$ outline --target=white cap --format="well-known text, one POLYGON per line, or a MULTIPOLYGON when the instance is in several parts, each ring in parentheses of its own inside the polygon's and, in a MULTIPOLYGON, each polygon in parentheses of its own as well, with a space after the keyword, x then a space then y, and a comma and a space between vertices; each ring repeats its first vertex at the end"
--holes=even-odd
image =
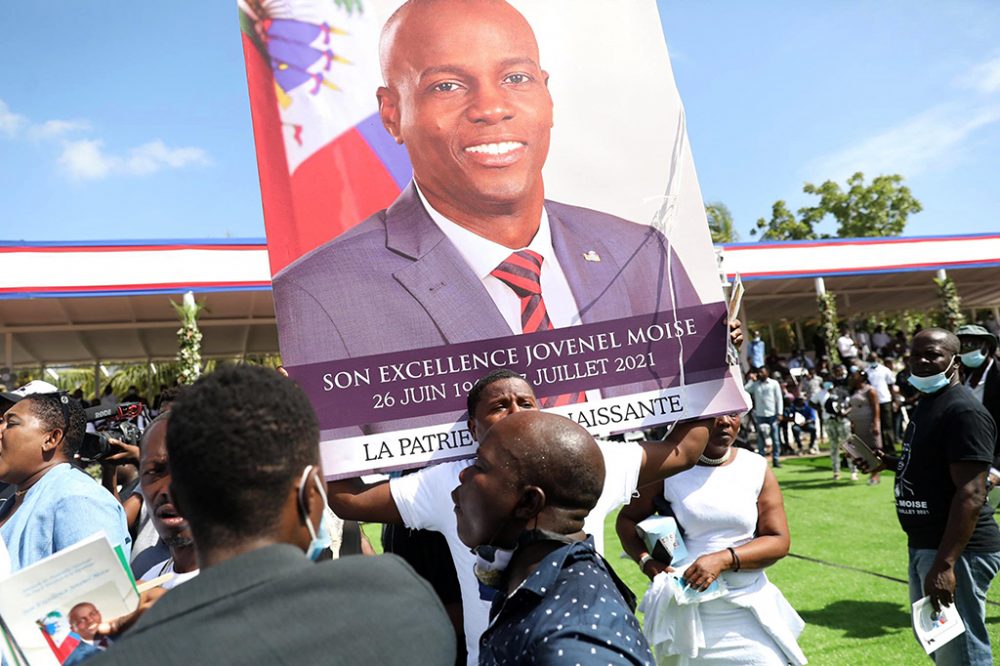
POLYGON ((15 403, 30 395, 43 394, 58 393, 59 389, 55 386, 43 380, 34 380, 19 388, 9 392, 0 393, 0 397, 15 403))

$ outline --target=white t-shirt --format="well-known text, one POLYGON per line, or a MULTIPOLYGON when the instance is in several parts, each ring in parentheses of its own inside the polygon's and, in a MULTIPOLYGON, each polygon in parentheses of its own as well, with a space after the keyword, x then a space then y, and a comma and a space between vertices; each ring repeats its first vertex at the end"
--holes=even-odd
POLYGON ((868 380, 871 385, 876 391, 879 403, 884 404, 892 401, 892 393, 889 387, 895 383, 894 374, 889 368, 881 364, 877 364, 873 367, 869 367, 867 371, 868 380))
POLYGON ((173 574, 173 578, 162 584, 163 588, 169 590, 197 576, 200 570, 196 569, 190 572, 182 573, 175 572, 173 558, 170 558, 157 564, 149 569, 146 573, 139 577, 139 580, 145 581, 149 581, 164 575, 173 574))
MULTIPOLYGON (((453 559, 462 596, 465 633, 470 666, 478 665, 479 639, 488 625, 490 604, 480 598, 478 581, 473 572, 476 557, 459 538, 451 493, 459 484, 459 475, 462 470, 472 464, 474 460, 465 460, 432 466, 415 473, 390 480, 390 491, 406 528, 439 531, 446 539, 453 559)), ((636 489, 643 453, 642 448, 635 443, 598 441, 606 464, 604 489, 597 504, 585 521, 584 530, 593 537, 598 552, 603 552, 604 522, 606 516, 620 506, 629 502, 636 489)))
POLYGON ((838 351, 842 359, 843 358, 852 358, 858 356, 858 351, 853 339, 846 335, 838 337, 837 344, 838 351))

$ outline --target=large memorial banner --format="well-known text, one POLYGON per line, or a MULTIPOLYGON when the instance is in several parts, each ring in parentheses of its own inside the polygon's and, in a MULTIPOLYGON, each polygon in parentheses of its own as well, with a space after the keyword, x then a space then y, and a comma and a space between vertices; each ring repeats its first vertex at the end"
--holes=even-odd
POLYGON ((306 390, 320 418, 324 469, 329 479, 402 469, 474 455, 475 443, 466 427, 466 396, 474 381, 496 367, 516 370, 532 384, 544 408, 566 415, 598 435, 746 409, 739 370, 728 365, 726 307, 657 7, 653 0, 524 0, 507 3, 452 0, 238 0, 282 356, 290 375, 306 390))

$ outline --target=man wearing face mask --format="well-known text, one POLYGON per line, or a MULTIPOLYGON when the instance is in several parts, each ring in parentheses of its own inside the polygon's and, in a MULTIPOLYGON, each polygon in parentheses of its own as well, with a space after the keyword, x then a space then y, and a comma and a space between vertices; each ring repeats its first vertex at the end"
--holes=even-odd
POLYGON ((318 422, 303 392, 290 380, 266 368, 242 366, 222 369, 197 381, 174 405, 166 430, 171 502, 190 525, 200 575, 164 594, 125 635, 92 663, 153 666, 179 664, 388 664, 403 663, 449 665, 455 660, 455 638, 447 617, 429 586, 396 556, 356 557, 312 563, 329 544, 325 485, 320 464, 318 422))
POLYGON ((633 612, 635 598, 594 548, 593 539, 584 532, 584 521, 601 496, 605 479, 604 455, 590 434, 571 420, 552 414, 530 410, 512 414, 493 425, 481 440, 475 464, 461 470, 458 486, 451 492, 460 540, 471 549, 490 547, 491 555, 477 565, 479 582, 497 590, 490 612, 490 623, 480 640, 480 666, 507 664, 642 664, 654 661, 633 612))
POLYGON ((965 624, 966 632, 935 651, 936 664, 993 665, 985 618, 985 598, 991 582, 1000 568, 1000 533, 991 507, 985 503, 987 474, 994 459, 996 427, 992 417, 968 387, 959 382, 959 340, 952 332, 932 327, 915 334, 911 346, 909 383, 921 393, 903 442, 902 457, 880 456, 884 462, 873 472, 888 467, 897 469, 895 489, 897 517, 908 538, 909 556, 910 602, 929 596, 935 609, 954 603, 965 624))
MULTIPOLYGON (((1000 369, 996 363, 997 337, 984 327, 976 325, 963 325, 956 332, 961 344, 961 372, 964 385, 970 388, 973 394, 988 410, 996 423, 1000 423, 1000 369)), ((998 435, 995 451, 994 463, 989 476, 989 484, 991 488, 1000 484, 1000 435, 998 435)))

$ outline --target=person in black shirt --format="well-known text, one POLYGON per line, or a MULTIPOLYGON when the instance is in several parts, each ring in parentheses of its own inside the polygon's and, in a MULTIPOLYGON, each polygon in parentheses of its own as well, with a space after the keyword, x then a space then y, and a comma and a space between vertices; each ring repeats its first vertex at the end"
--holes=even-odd
POLYGON ((987 474, 993 461, 996 426, 991 415, 958 378, 960 340, 947 330, 932 328, 923 330, 913 337, 910 360, 911 375, 909 381, 921 394, 904 438, 902 456, 897 458, 876 452, 883 461, 879 468, 896 468, 895 498, 898 519, 908 538, 910 593, 911 603, 928 595, 935 609, 954 603, 966 626, 965 633, 935 651, 936 664, 993 665, 985 618, 985 598, 991 582, 1000 568, 1000 533, 991 507, 985 503, 987 474))

